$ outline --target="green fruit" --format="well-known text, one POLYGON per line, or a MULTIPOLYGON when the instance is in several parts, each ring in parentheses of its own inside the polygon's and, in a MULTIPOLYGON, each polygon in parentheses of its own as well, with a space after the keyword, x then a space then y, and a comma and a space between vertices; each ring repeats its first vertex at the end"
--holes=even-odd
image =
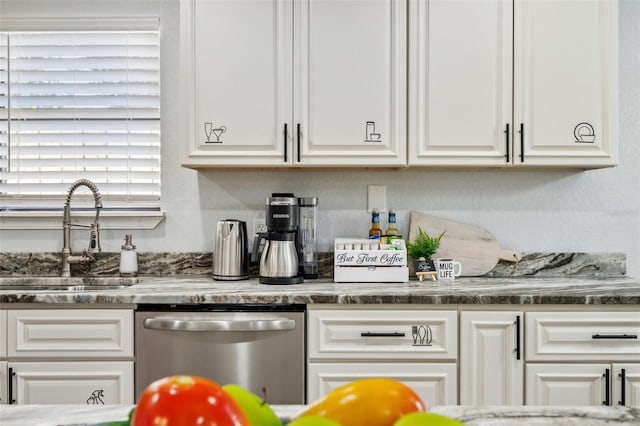
POLYGON ((223 390, 238 404, 248 419, 252 426, 282 426, 282 422, 267 403, 260 397, 236 384, 223 385, 223 390))
POLYGON ((135 407, 130 410, 130 411, 128 415, 128 419, 126 421, 116 422, 111 422, 106 425, 109 426, 131 426, 134 412, 135 412, 135 407))
POLYGON ((464 424, 452 418, 439 414, 427 412, 413 412, 402 417, 395 422, 393 426, 459 426, 464 424))
POLYGON ((319 416, 309 415, 311 416, 306 416, 298 418, 288 423, 287 426, 341 426, 340 424, 333 421, 327 418, 319 416))

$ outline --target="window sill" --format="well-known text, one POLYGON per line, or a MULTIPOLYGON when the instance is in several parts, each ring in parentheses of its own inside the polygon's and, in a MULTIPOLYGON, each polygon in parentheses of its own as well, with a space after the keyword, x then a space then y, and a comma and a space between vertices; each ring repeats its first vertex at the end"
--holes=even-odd
MULTIPOLYGON (((62 212, 54 211, 22 211, 18 212, 0 212, 0 230, 32 230, 55 229, 62 229, 62 212)), ((154 229, 165 219, 165 213, 161 211, 101 211, 99 217, 100 229, 117 229, 121 230, 136 229, 140 230, 149 229, 154 229)), ((72 221, 75 223, 90 224, 96 215, 93 211, 72 212, 72 221)))

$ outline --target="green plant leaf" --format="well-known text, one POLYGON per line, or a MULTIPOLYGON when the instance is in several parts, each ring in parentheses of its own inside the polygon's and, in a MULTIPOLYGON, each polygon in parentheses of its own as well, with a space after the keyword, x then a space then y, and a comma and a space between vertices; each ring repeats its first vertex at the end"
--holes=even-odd
POLYGON ((415 261, 423 257, 427 260, 430 260, 440 246, 441 239, 446 234, 446 230, 442 232, 439 236, 433 237, 429 235, 420 227, 418 229, 418 234, 413 242, 407 242, 407 252, 415 261))

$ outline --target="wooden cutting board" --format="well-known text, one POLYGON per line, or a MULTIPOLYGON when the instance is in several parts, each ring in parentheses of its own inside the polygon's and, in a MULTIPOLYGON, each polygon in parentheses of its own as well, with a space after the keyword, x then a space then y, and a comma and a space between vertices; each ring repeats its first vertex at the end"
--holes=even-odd
POLYGON ((420 212, 411 211, 408 241, 413 241, 417 235, 419 227, 430 236, 437 236, 446 230, 446 234, 442 237, 439 249, 433 257, 434 262, 437 258, 452 258, 462 263, 462 276, 481 276, 491 271, 500 260, 515 262, 522 258, 522 254, 517 251, 502 249, 493 235, 480 227, 450 220, 420 212))

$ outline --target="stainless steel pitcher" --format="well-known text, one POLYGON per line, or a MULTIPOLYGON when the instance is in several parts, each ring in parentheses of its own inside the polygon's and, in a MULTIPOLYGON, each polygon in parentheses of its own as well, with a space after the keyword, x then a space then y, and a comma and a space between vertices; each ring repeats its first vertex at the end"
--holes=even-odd
POLYGON ((260 261, 260 275, 267 277, 294 277, 298 275, 298 259, 295 244, 295 234, 289 233, 284 233, 280 234, 272 234, 266 241, 260 261))
POLYGON ((292 232, 269 232, 258 234, 254 243, 254 248, 251 260, 256 261, 259 254, 258 248, 262 240, 264 240, 264 245, 260 257, 260 271, 259 282, 263 284, 297 284, 303 282, 303 277, 299 273, 298 259, 296 247, 296 234, 292 232))
POLYGON ((219 221, 217 225, 213 257, 213 278, 216 280, 241 280, 248 279, 248 247, 246 226, 246 222, 233 219, 226 219, 228 220, 219 221))

